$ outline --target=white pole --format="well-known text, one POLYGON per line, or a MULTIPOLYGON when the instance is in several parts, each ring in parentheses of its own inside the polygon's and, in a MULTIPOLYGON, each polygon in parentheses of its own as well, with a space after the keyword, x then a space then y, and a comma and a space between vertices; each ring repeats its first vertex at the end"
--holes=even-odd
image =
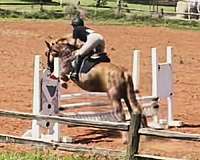
MULTIPOLYGON (((154 97, 158 97, 158 69, 159 71, 158 64, 157 49, 155 48, 151 48, 152 64, 152 96, 154 97)), ((156 113, 153 117, 153 127, 157 128, 161 128, 160 124, 159 123, 159 116, 157 111, 157 115, 156 113)))
POLYGON ((60 62, 59 58, 54 58, 54 73, 53 73, 56 78, 59 78, 60 74, 60 62))
POLYGON ((134 90, 137 91, 139 90, 140 76, 140 57, 141 51, 139 50, 134 50, 133 53, 133 58, 132 62, 133 60, 132 71, 132 77, 134 85, 134 90))
POLYGON ((171 66, 173 63, 173 48, 170 46, 168 46, 167 49, 167 64, 168 62, 171 66))
MULTIPOLYGON (((54 130, 53 135, 53 137, 54 141, 59 142, 60 140, 60 129, 58 121, 57 123, 56 121, 53 127, 53 132, 54 130)), ((54 74, 58 79, 60 75, 60 63, 59 58, 54 58, 54 74)), ((56 107, 58 108, 55 108, 57 112, 58 110, 59 105, 60 107, 60 92, 59 94, 60 89, 59 87, 61 86, 58 86, 58 90, 57 88, 58 93, 55 93, 59 96, 57 97, 58 99, 58 106, 54 106, 56 107)))
POLYGON ((156 50, 156 48, 152 48, 151 50, 152 58, 152 96, 157 97, 158 97, 158 68, 159 70, 158 65, 157 48, 156 50))
MULTIPOLYGON (((38 115, 39 115, 41 107, 41 98, 40 100, 41 94, 41 79, 40 72, 41 74, 40 69, 40 61, 41 57, 40 55, 36 55, 35 57, 34 64, 34 73, 33 90, 33 114, 38 115)), ((37 120, 32 120, 32 137, 36 139, 39 139, 41 136, 40 127, 37 122, 37 120)))
MULTIPOLYGON (((171 94, 167 97, 168 109, 168 124, 170 127, 171 123, 172 125, 174 120, 173 117, 173 93, 172 93, 168 93, 171 94)), ((173 68, 172 64, 173 58, 173 48, 169 46, 167 48, 167 63, 170 65, 171 69, 171 73, 173 72, 173 68)), ((173 82, 172 77, 173 76, 169 76, 172 78, 169 80, 171 83, 171 91, 173 92, 172 85, 172 80, 173 82)))

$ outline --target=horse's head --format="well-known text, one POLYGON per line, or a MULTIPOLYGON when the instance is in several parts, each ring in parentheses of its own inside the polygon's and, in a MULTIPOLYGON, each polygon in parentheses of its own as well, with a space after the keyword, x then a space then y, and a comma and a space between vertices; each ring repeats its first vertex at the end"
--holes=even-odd
POLYGON ((61 62, 61 72, 63 72, 63 69, 66 74, 70 72, 70 68, 71 62, 74 58, 73 50, 74 52, 77 48, 73 45, 69 43, 66 39, 58 39, 60 40, 50 42, 50 43, 46 41, 45 42, 47 46, 47 52, 46 50, 45 54, 47 57, 47 64, 50 69, 51 72, 53 72, 54 68, 54 57, 56 57, 60 58, 61 62))

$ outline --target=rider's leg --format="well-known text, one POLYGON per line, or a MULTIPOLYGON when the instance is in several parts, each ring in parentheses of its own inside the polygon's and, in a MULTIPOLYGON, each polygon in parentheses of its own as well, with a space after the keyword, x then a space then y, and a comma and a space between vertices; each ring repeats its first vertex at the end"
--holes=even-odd
POLYGON ((83 57, 84 57, 90 54, 93 49, 94 49, 98 46, 100 46, 100 50, 103 51, 104 51, 105 47, 105 42, 102 36, 98 34, 94 33, 89 35, 88 34, 87 40, 84 44, 80 49, 76 51, 76 58, 74 67, 74 71, 71 75, 72 80, 73 78, 77 80, 78 80, 78 75, 81 65, 81 64, 83 57))
POLYGON ((78 74, 81 66, 82 60, 83 59, 82 56, 77 56, 74 63, 76 63, 74 65, 74 69, 70 76, 72 79, 78 80, 78 74))
MULTIPOLYGON (((90 54, 91 52, 92 51, 97 50, 97 52, 102 53, 104 52, 105 48, 105 42, 103 38, 100 34, 96 33, 91 33, 93 34, 88 35, 87 40, 84 44, 80 49, 76 51, 76 55, 80 55, 85 56, 90 54)), ((96 53, 95 51, 94 53, 96 53)))

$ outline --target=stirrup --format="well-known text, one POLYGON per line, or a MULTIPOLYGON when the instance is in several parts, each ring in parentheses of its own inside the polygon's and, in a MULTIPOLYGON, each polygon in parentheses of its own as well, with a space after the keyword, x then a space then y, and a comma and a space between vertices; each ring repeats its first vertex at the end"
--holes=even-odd
POLYGON ((78 73, 72 72, 74 73, 70 73, 70 79, 77 81, 79 81, 79 78, 78 73))

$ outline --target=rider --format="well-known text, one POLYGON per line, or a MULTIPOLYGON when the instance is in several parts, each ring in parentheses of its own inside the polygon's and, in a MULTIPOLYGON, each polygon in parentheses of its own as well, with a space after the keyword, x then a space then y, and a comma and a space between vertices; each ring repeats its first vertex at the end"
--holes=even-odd
POLYGON ((73 27, 73 38, 75 39, 74 44, 75 46, 77 42, 77 40, 79 40, 84 43, 83 44, 81 48, 75 51, 75 55, 76 57, 74 67, 74 71, 71 75, 71 78, 76 78, 74 79, 78 80, 78 74, 81 64, 82 58, 90 54, 99 54, 104 53, 105 47, 105 42, 103 36, 91 29, 85 26, 84 27, 84 23, 83 19, 78 16, 74 18, 73 17, 71 24, 73 27))

